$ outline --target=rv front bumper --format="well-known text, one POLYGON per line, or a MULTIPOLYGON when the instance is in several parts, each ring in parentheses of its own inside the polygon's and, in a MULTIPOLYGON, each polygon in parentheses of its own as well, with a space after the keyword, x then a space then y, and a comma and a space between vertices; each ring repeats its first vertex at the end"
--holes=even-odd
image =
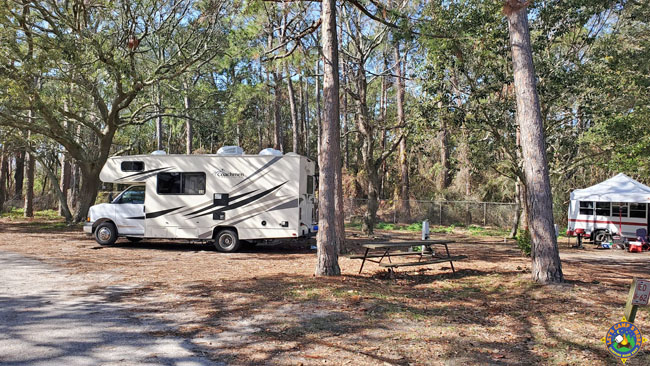
POLYGON ((83 230, 85 234, 91 235, 93 230, 93 223, 89 222, 85 222, 87 223, 84 223, 83 230))

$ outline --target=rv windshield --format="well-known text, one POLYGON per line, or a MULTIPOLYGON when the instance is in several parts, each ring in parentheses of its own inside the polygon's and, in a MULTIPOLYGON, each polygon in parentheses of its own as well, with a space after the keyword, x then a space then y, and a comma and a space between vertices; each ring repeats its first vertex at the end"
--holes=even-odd
POLYGON ((145 196, 145 186, 131 186, 121 193, 112 203, 117 204, 144 204, 145 196))

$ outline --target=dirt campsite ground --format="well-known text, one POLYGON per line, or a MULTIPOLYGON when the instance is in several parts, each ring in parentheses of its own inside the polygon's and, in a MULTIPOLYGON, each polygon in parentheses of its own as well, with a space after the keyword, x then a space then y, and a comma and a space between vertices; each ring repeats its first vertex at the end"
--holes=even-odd
MULTIPOLYGON (((67 227, 57 220, 45 218, 30 219, 0 218, 0 253, 18 254, 62 269, 70 278, 93 282, 84 291, 110 305, 118 305, 133 318, 164 323, 167 327, 149 331, 152 337, 175 336, 188 340, 202 356, 231 365, 612 365, 621 363, 610 355, 600 340, 612 324, 620 321, 631 280, 634 276, 650 279, 650 253, 596 250, 589 244, 585 250, 570 249, 564 240, 560 245, 566 284, 554 286, 540 286, 530 281, 530 260, 521 256, 513 241, 496 236, 478 236, 461 229, 433 235, 457 241, 449 247, 453 254, 467 255, 468 259, 456 263, 456 273, 452 274, 448 264, 437 264, 422 268, 399 268, 392 277, 374 263, 367 264, 362 274, 357 274, 361 261, 342 257, 340 261, 342 276, 333 278, 314 278, 315 252, 306 245, 259 246, 245 252, 230 254, 220 253, 206 245, 160 241, 147 241, 134 244, 121 240, 115 246, 101 247, 83 234, 80 227, 67 227)), ((650 347, 643 347, 639 354, 628 360, 627 365, 650 365, 650 347)), ((638 313, 636 324, 650 337, 650 312, 645 308, 638 313)), ((416 238, 417 233, 380 230, 381 239, 416 238)), ((359 244, 370 240, 350 229, 350 249, 359 252, 359 244)))

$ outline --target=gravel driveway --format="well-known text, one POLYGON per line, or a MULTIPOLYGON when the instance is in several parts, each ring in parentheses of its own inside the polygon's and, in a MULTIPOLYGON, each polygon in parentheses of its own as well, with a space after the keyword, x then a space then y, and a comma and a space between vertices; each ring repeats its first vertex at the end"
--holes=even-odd
POLYGON ((0 251, 0 365, 167 365, 190 366, 223 364, 201 356, 201 352, 190 341, 170 336, 158 337, 150 334, 166 326, 162 324, 139 319, 124 307, 105 301, 109 294, 88 294, 91 282, 80 276, 72 276, 57 268, 17 254, 0 251))

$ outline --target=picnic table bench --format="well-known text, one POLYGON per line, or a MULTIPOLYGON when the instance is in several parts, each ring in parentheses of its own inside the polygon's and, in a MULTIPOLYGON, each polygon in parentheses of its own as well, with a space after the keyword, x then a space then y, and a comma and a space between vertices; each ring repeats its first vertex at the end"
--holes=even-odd
POLYGON ((386 242, 381 242, 361 244, 365 251, 363 255, 353 255, 348 258, 355 259, 362 259, 359 275, 362 271, 366 261, 377 263, 382 267, 386 268, 390 271, 398 267, 425 265, 446 262, 450 263, 452 271, 455 273, 453 261, 462 260, 468 257, 464 255, 451 256, 447 245, 455 242, 451 240, 426 240, 424 241, 386 242), (418 256, 418 262, 392 262, 391 258, 400 256, 418 256), (434 248, 435 245, 444 246, 444 253, 441 255, 437 254, 434 248), (420 251, 394 251, 392 250, 406 249, 411 248, 417 246, 422 246, 420 251), (387 257, 388 263, 381 263, 387 257))

